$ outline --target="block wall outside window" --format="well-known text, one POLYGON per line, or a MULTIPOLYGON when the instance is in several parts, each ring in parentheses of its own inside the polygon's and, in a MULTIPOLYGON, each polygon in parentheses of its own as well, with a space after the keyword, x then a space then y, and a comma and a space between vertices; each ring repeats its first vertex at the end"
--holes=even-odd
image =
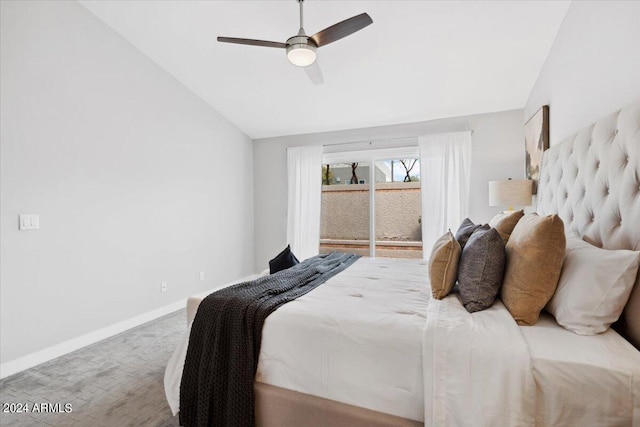
POLYGON ((371 221, 375 221, 375 257, 422 258, 420 180, 419 161, 415 159, 404 159, 398 160, 374 161, 374 173, 375 209, 370 209, 371 173, 369 163, 340 163, 323 165, 322 209, 321 218, 321 254, 335 251, 357 253, 364 256, 370 256, 370 245, 371 221))

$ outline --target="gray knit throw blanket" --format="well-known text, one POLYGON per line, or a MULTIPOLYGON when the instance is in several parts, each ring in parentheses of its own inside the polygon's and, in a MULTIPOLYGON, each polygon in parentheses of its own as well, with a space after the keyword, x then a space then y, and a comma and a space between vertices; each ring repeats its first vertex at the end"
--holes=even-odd
POLYGON ((212 293, 201 302, 191 328, 189 343, 180 388, 180 426, 212 426, 253 427, 255 422, 254 409, 254 383, 261 343, 262 328, 266 317, 279 307, 309 292, 355 262, 359 255, 334 253, 312 257, 290 268, 271 275, 232 286, 212 293))

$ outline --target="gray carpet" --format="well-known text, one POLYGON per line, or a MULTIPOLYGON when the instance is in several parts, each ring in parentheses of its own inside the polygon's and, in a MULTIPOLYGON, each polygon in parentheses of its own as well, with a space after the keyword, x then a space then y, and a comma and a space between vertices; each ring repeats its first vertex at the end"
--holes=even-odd
POLYGON ((31 410, 33 403, 60 403, 63 409, 66 402, 71 404, 72 411, 65 413, 10 413, 0 412, 0 425, 15 426, 178 426, 178 417, 172 416, 164 394, 163 379, 166 364, 186 328, 186 310, 181 310, 41 365, 6 378, 0 381, 0 403, 28 403, 31 410))

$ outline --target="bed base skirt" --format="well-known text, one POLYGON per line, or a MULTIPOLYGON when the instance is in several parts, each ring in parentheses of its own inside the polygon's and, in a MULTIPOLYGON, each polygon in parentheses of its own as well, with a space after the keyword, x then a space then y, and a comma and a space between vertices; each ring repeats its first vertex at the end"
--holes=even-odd
POLYGON ((393 426, 412 427, 425 426, 422 422, 399 417, 344 403, 290 390, 267 384, 254 382, 256 423, 256 427, 298 427, 302 426, 317 427, 340 427, 344 426, 357 427, 388 427, 393 426))

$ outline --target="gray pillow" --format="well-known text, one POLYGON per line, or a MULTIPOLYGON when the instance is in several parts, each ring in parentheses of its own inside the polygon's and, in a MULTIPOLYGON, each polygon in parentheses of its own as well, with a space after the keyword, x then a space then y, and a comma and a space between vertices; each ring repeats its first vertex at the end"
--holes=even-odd
POLYGON ((497 230, 493 228, 486 229, 478 228, 469 238, 462 252, 459 264, 458 275, 458 286, 462 303, 469 313, 484 310, 490 307, 498 296, 503 280, 506 259, 504 242, 497 230))
POLYGON ((468 217, 462 223, 456 232, 455 237, 459 244, 463 248, 474 231, 480 228, 489 229, 487 228, 491 228, 487 225, 474 224, 468 217))

